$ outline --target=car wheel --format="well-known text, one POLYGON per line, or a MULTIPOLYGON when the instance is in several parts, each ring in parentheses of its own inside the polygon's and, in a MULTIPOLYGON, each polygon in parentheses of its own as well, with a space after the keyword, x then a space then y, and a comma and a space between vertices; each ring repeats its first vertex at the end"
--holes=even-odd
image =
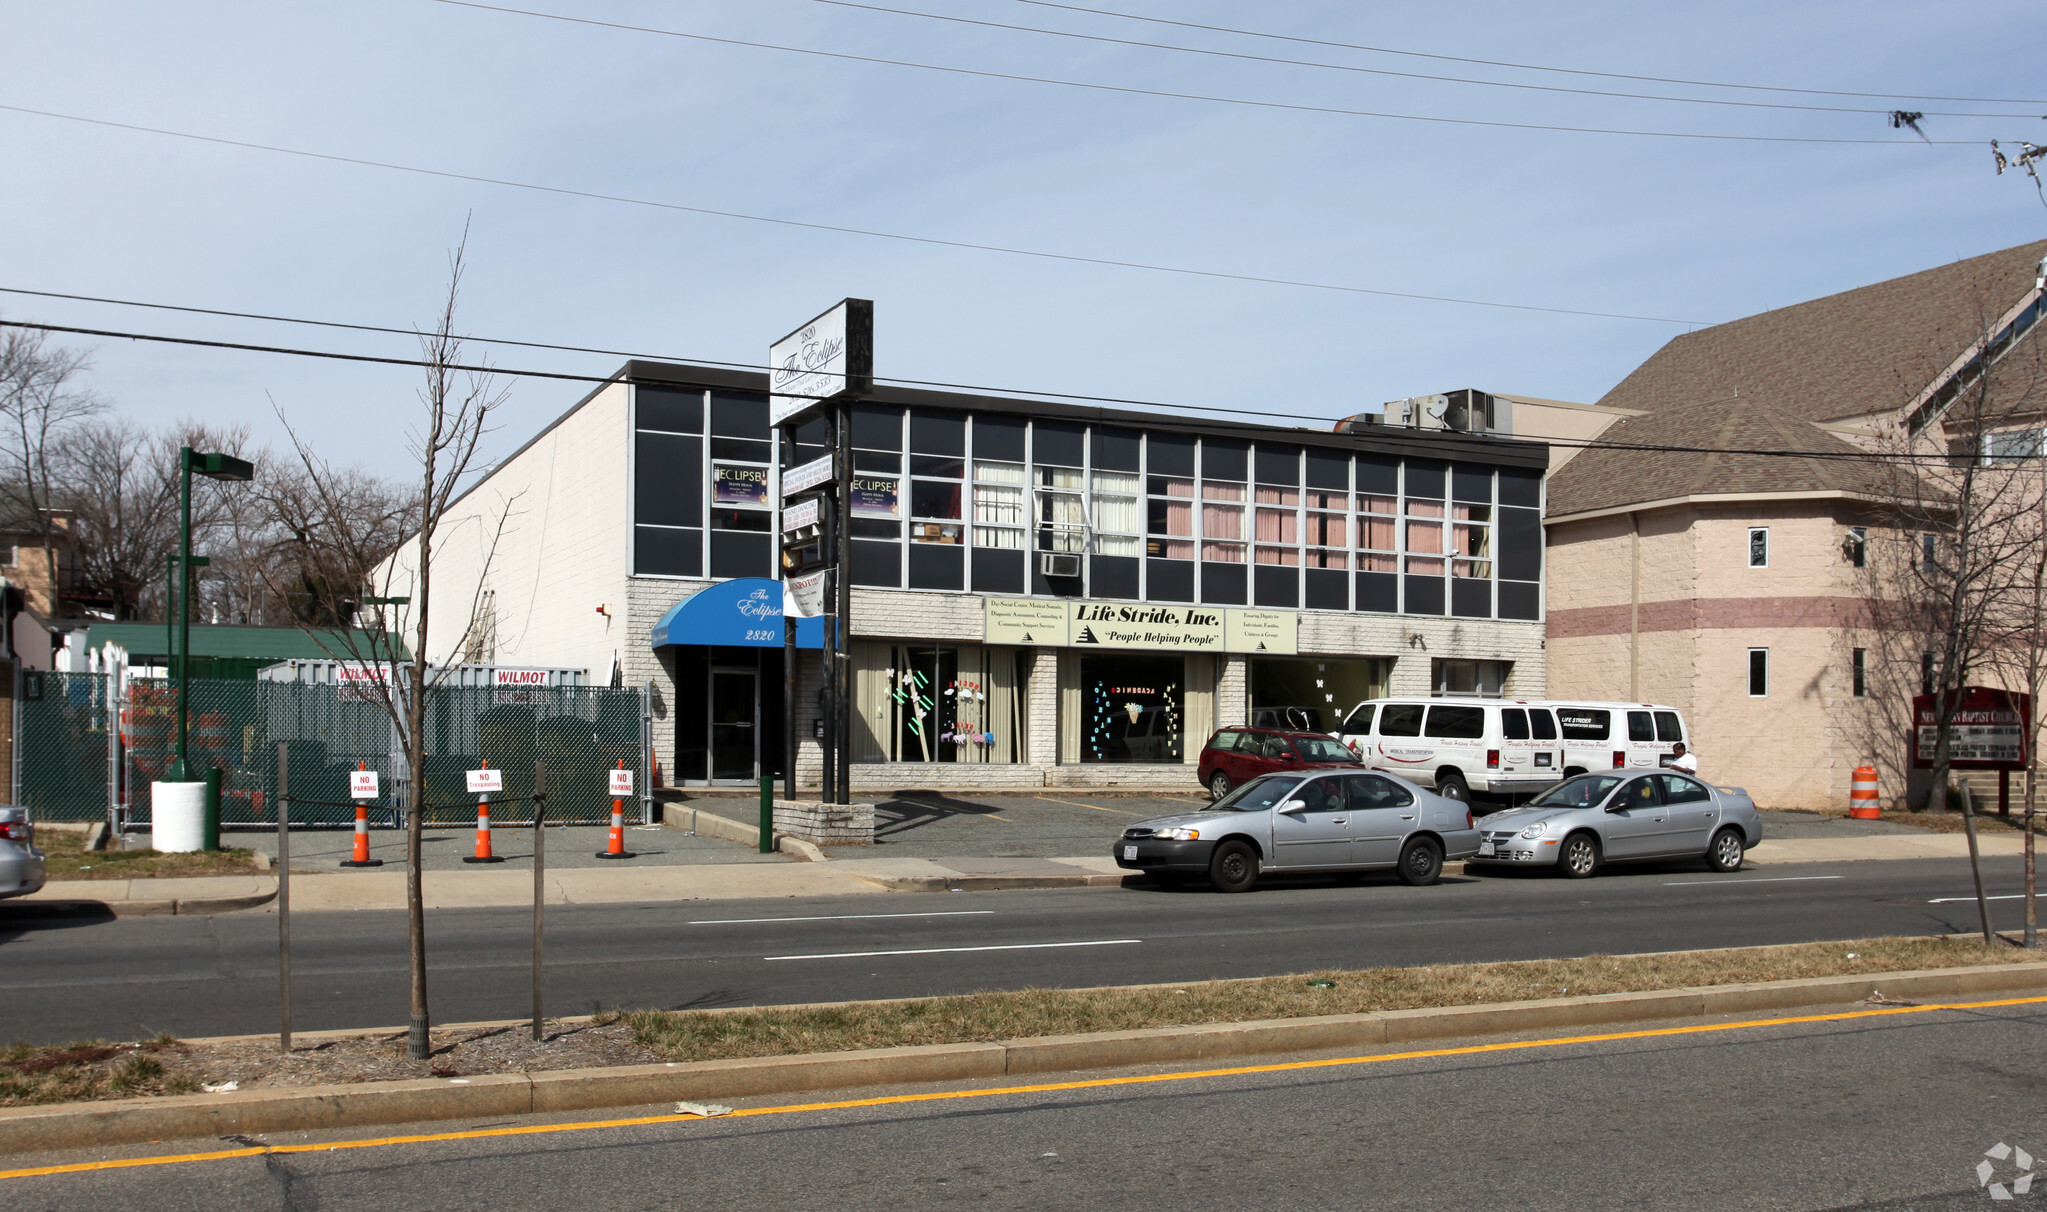
POLYGON ((1208 785, 1213 798, 1218 801, 1225 797, 1232 789, 1232 784, 1227 772, 1218 770, 1210 777, 1208 785))
POLYGON ((1596 838, 1589 833, 1577 833, 1566 839, 1562 845, 1557 864, 1560 872, 1568 878, 1579 879, 1588 878, 1596 873, 1601 861, 1600 847, 1596 838))
POLYGON ((1443 863, 1443 850, 1433 838, 1412 838, 1404 847, 1400 855, 1398 871, 1402 881, 1411 886, 1433 885, 1439 881, 1443 863))
POLYGON ((1461 773, 1453 772, 1438 780, 1435 790, 1437 794, 1445 798, 1467 805, 1471 804, 1471 793, 1464 777, 1461 773))
POLYGON ((1739 870, 1743 864, 1745 851, 1743 834, 1734 828, 1724 828, 1714 835, 1706 856, 1707 865, 1712 871, 1725 873, 1739 870))
POLYGON ((1218 845, 1211 859, 1209 878, 1212 885, 1220 892, 1245 892, 1254 887, 1258 879, 1260 866, 1256 851, 1247 843, 1240 840, 1229 840, 1218 845))

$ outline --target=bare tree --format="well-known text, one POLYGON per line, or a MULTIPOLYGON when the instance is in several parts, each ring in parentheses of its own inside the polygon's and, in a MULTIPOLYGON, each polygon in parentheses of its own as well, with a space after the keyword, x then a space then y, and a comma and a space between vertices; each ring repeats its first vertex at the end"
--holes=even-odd
MULTIPOLYGON (((411 1009, 408 1057, 424 1060, 430 1047, 421 856, 428 706, 447 673, 428 664, 432 641, 461 652, 470 637, 436 637, 429 634, 435 543, 451 505, 477 469, 478 447, 510 390, 486 370, 464 369, 464 341, 456 332, 455 321, 465 263, 465 240, 450 256, 448 290, 432 329, 420 336, 425 381, 417 394, 423 411, 408 437, 419 469, 415 487, 383 521, 357 529, 361 517, 350 493, 360 473, 334 469, 286 424, 303 473, 301 493, 293 502, 291 516, 302 522, 320 518, 318 560, 307 530, 305 568, 363 570, 372 608, 359 617, 357 629, 328 630, 300 617, 299 625, 337 659, 364 663, 374 672, 364 691, 384 708, 398 732, 406 755, 408 795, 407 890, 411 980, 411 1009), (399 557, 386 560, 391 535, 400 527, 408 536, 399 557)), ((486 548, 485 571, 506 517, 501 512, 486 548)), ((296 592, 275 581, 272 590, 282 596, 296 592)), ((464 615, 472 621, 478 617, 474 601, 464 615)))
POLYGON ((53 450, 84 422, 104 409, 104 404, 77 381, 90 363, 87 352, 52 345, 47 334, 24 328, 0 329, 0 426, 6 431, 0 442, 0 490, 38 530, 50 589, 50 606, 54 611, 59 594, 59 573, 55 546, 57 506, 53 472, 53 450))

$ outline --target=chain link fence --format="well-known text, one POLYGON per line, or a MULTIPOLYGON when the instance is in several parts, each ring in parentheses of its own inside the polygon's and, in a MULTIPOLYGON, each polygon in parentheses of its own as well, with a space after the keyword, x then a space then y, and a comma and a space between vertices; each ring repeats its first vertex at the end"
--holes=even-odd
POLYGON ((15 704, 15 802, 31 809, 36 820, 81 821, 108 819, 110 786, 116 769, 116 753, 109 728, 111 679, 105 674, 22 671, 18 676, 15 704))
MULTIPOLYGON (((465 772, 486 765, 503 771, 504 824, 530 823, 536 764, 544 762, 550 822, 604 824, 610 819, 608 772, 623 764, 643 793, 648 787, 647 698, 642 690, 568 686, 530 687, 450 686, 434 692, 425 710, 425 786, 413 795, 401 740, 383 706, 364 687, 300 682, 195 679, 190 682, 187 750, 194 773, 221 768, 223 827, 276 825, 278 744, 288 747, 294 826, 350 825, 349 774, 361 768, 377 772, 382 796, 369 802, 373 825, 395 825, 408 804, 423 804, 427 825, 473 825, 476 799, 465 792, 465 772)), ((176 683, 136 678, 118 695, 118 760, 108 738, 110 680, 105 674, 26 674, 16 710, 17 797, 45 820, 107 820, 110 804, 121 805, 124 828, 150 822, 150 784, 164 775, 176 757, 176 683)))

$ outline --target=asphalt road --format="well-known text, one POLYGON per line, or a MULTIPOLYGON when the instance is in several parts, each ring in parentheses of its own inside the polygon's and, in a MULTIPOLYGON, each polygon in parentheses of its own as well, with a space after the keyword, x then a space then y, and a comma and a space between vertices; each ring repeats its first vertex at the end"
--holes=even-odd
MULTIPOLYGON (((1940 1011, 1250 1073, 1125 1082, 1100 1074, 1073 1088, 531 1134, 511 1135, 0 1179, 0 1209, 149 1208, 156 1212, 289 1208, 887 1210, 972 1206, 995 1209, 1292 1209, 1383 1208, 1958 1209, 1994 1206, 1975 1169, 1990 1159, 1990 1180, 2009 1184, 2024 1172, 2007 1146, 2047 1155, 2040 1039, 2047 1017, 2040 1006, 1940 1011)), ((231 1145, 203 1140, 0 1160, 0 1168, 166 1155, 231 1145)), ((321 1136, 279 1135, 272 1143, 326 1143, 381 1135, 360 1130, 321 1136)), ((529 1127, 532 1119, 434 1129, 529 1127)), ((760 1108, 811 1101, 786 1097, 753 1101, 760 1108)))
MULTIPOLYGON (((1552 957, 1963 931, 1976 924, 1967 866, 1961 859, 1772 866, 1716 876, 1693 864, 1613 869, 1588 882, 1520 872, 1411 889, 1385 876, 1355 886, 1308 879, 1238 895, 1147 887, 999 893, 915 894, 550 908, 546 991, 550 1013, 574 1014, 621 1006, 678 1008, 875 998, 1038 986, 1083 986, 1282 974, 1325 968, 1552 957)), ((0 1037, 44 1042, 168 1031, 183 1037, 268 1032, 276 1026, 276 917, 266 913, 89 920, 16 916, 0 907, 0 1037)), ((382 1027, 402 1023, 406 1000, 404 915, 361 911, 293 915, 294 1012, 298 1030, 382 1027)), ((429 918, 430 996, 437 1023, 514 1018, 530 1012, 530 910, 439 910, 429 918)), ((2018 860, 1987 862, 1992 893, 2009 898, 2021 887, 2018 860)), ((2019 925, 2022 901, 1993 901, 1998 928, 2019 925)))

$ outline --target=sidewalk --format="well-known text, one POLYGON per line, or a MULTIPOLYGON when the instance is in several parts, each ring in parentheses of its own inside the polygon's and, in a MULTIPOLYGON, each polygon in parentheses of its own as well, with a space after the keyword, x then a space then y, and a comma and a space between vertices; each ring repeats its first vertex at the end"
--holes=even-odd
MULTIPOLYGON (((819 862, 795 862, 768 855, 769 860, 560 867, 550 864, 545 878, 547 904, 580 905, 877 894, 891 892, 1113 887, 1132 877, 1107 855, 1044 858, 1031 856, 959 857, 880 856, 862 847, 819 862)), ((0 902, 0 912, 100 906, 118 916, 220 912, 269 906, 277 892, 275 876, 250 876, 118 881, 54 881, 32 897, 0 902)), ((1752 866, 1967 857, 1963 835, 1915 832, 1871 836, 1766 840, 1748 853, 1752 866)), ((369 871, 306 873, 295 857, 290 899, 295 912, 404 908, 406 879, 402 865, 369 871)), ((423 879, 428 909, 515 907, 532 903, 533 876, 529 866, 508 864, 490 869, 428 868, 423 879)), ((1990 835, 1979 840, 1986 858, 2021 854, 2021 838, 1990 835)), ((1461 874, 1461 864, 1449 864, 1446 874, 1461 874)))

